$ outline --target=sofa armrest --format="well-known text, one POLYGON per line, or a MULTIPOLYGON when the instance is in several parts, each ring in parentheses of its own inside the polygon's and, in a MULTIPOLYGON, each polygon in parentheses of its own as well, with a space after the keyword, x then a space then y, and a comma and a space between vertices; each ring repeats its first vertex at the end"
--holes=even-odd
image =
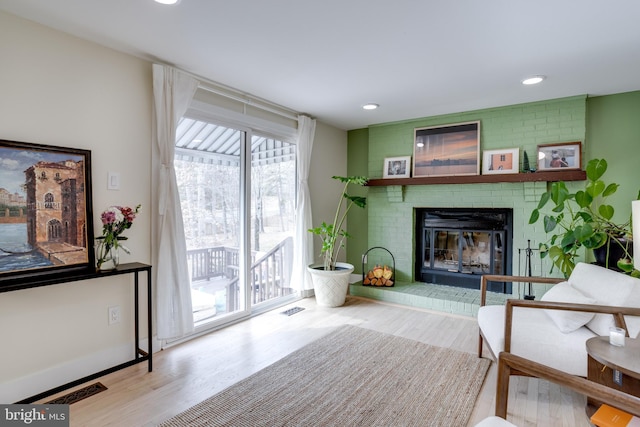
POLYGON ((608 404, 640 417, 640 398, 616 389, 579 377, 571 375, 559 370, 555 369, 507 352, 500 352, 498 360, 498 375, 496 395, 496 415, 506 419, 507 413, 507 404, 509 392, 509 381, 512 370, 549 381, 571 389, 581 394, 596 398, 608 404))
POLYGON ((525 276, 494 275, 483 275, 481 278, 481 299, 480 306, 486 305, 487 282, 519 282, 549 284, 556 284, 566 280, 559 278, 537 277, 525 276))
POLYGON ((544 309, 587 312, 610 314, 614 316, 616 326, 623 328, 627 332, 627 336, 629 336, 625 320, 623 315, 640 316, 640 308, 634 307, 622 307, 598 305, 543 301, 510 299, 506 301, 505 310, 505 336, 504 351, 510 353, 513 312, 514 307, 520 307, 534 309, 544 309))

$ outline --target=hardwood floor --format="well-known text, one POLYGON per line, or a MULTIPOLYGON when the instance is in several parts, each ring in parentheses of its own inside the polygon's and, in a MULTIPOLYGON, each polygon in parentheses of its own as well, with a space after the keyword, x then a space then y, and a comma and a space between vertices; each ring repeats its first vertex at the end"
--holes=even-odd
MULTIPOLYGON (((475 319, 398 306, 349 296, 345 306, 333 309, 317 307, 314 299, 305 299, 280 309, 272 311, 154 354, 154 373, 146 373, 146 364, 137 365, 98 379, 108 390, 71 405, 71 426, 152 426, 186 409, 265 367, 343 324, 350 324, 421 341, 430 344, 472 353, 477 351, 477 328, 475 319), (280 313, 293 305, 306 309, 290 317, 280 313)), ((508 420, 519 426, 590 426, 584 411, 586 399, 582 396, 545 381, 526 378, 513 378, 510 387, 508 420)), ((496 376, 495 362, 491 368, 477 402, 469 425, 473 426, 482 419, 493 414, 496 376)), ((429 369, 417 365, 415 369, 429 369)))

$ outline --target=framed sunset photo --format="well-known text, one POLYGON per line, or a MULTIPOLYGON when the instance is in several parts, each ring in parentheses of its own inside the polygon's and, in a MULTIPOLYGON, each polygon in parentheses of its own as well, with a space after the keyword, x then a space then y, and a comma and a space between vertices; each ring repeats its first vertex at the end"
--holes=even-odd
POLYGON ((434 126, 414 129, 414 154, 413 177, 443 176, 480 175, 480 121, 441 126, 434 126))

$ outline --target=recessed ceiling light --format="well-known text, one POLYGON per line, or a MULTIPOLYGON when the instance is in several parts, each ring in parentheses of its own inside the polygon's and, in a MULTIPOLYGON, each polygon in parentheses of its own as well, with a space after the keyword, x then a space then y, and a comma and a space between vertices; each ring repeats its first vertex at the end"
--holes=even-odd
POLYGON ((532 85, 537 84, 543 81, 546 77, 541 75, 537 75, 524 79, 521 83, 525 85, 532 85))
POLYGON ((380 106, 377 104, 373 103, 369 103, 362 106, 362 108, 366 110, 374 110, 378 108, 380 106))
POLYGON ((181 0, 153 0, 156 1, 158 3, 166 5, 171 5, 176 4, 181 0))

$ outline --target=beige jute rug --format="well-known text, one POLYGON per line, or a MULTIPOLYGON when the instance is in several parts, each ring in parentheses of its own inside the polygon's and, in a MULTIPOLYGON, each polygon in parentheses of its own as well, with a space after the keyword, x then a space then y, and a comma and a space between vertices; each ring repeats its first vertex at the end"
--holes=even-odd
POLYGON ((163 423, 161 427, 180 426, 374 426, 466 426, 490 363, 487 359, 480 359, 476 355, 432 346, 416 341, 353 326, 343 326, 221 392, 163 423))

